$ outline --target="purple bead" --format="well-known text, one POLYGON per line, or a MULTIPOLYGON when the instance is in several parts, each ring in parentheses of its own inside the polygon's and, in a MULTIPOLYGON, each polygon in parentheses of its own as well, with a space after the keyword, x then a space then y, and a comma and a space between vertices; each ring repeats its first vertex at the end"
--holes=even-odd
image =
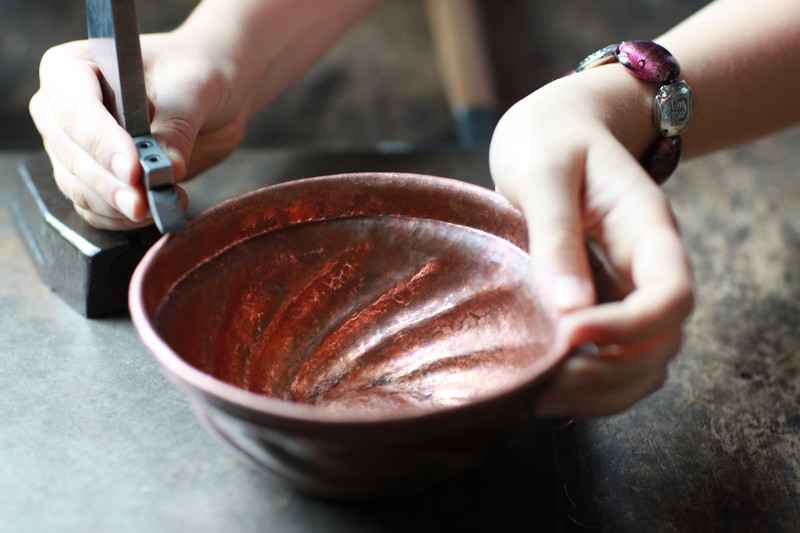
POLYGON ((660 185, 667 181, 667 180, 677 167, 681 156, 682 148, 682 141, 680 137, 661 137, 657 142, 652 145, 644 155, 640 162, 656 183, 660 185))
POLYGON ((680 74, 680 67, 677 61, 667 49, 651 41, 627 41, 621 43, 616 53, 618 61, 627 67, 637 77, 646 81, 664 84, 674 82, 680 74))

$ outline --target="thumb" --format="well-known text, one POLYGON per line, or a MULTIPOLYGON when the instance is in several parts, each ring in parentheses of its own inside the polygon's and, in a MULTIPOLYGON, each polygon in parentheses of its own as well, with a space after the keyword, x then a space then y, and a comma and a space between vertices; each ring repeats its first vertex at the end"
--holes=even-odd
POLYGON ((489 157, 490 170, 497 189, 524 213, 528 227, 530 250, 537 279, 543 295, 554 311, 563 313, 594 304, 596 299, 586 250, 583 216, 583 198, 586 156, 586 143, 576 142, 574 132, 570 130, 558 133, 531 131, 531 123, 537 123, 540 112, 531 99, 527 99, 520 102, 499 121, 492 138, 489 157))
POLYGON ((555 309, 562 313, 593 305, 596 299, 587 252, 584 230, 582 204, 582 188, 585 156, 566 154, 550 160, 546 169, 534 170, 540 174, 530 176, 520 192, 519 202, 528 224, 530 247, 538 279, 544 295, 555 309))
POLYGON ((567 192, 556 188, 551 191, 540 190, 539 195, 550 200, 523 207, 528 226, 531 253, 543 293, 553 307, 560 312, 566 312, 595 304, 595 293, 589 266, 578 199, 567 196, 567 192))
POLYGON ((161 145, 173 164, 173 170, 176 183, 183 181, 187 175, 187 171, 200 126, 199 120, 195 118, 197 114, 181 107, 172 107, 162 106, 152 109, 151 132, 161 145))

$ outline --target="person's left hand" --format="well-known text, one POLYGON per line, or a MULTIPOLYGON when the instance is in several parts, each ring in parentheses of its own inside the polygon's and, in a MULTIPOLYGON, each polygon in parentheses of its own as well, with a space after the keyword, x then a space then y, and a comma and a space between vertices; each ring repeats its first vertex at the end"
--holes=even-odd
POLYGON ((537 414, 545 416, 593 417, 619 412, 661 387, 666 378, 668 363, 681 348, 683 324, 693 308, 693 287, 689 261, 667 198, 630 152, 642 150, 655 134, 650 101, 644 97, 649 89, 616 66, 607 66, 555 81, 517 103, 502 117, 493 137, 490 156, 492 175, 498 190, 523 211, 529 226, 530 244, 537 279, 548 302, 559 311, 557 339, 573 348, 594 346, 594 353, 572 356, 566 360, 537 402, 537 414), (607 273, 594 286, 587 243, 605 263, 607 273))

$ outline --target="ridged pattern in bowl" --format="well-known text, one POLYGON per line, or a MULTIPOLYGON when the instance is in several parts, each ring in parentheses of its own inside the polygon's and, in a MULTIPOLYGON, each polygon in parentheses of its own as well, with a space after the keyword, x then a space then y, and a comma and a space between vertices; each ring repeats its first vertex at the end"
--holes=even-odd
POLYGON ((369 173, 312 178, 266 188, 220 204, 192 219, 188 230, 162 238, 147 254, 132 277, 129 302, 133 323, 169 378, 187 392, 201 419, 232 445, 286 483, 306 492, 340 497, 404 491, 464 470, 475 464, 514 427, 550 371, 564 358, 565 350, 553 344, 554 323, 531 284, 532 260, 523 249, 528 235, 523 216, 501 196, 486 189, 450 179, 404 174, 369 173))

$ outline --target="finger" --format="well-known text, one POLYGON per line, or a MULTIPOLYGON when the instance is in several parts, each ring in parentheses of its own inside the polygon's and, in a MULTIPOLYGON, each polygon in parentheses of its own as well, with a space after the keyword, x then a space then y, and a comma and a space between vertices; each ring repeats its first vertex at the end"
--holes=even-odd
MULTIPOLYGON (((238 127, 234 122, 221 129, 212 131, 203 131, 202 104, 194 102, 188 97, 177 102, 161 99, 154 108, 153 121, 151 125, 152 132, 172 161, 176 183, 196 175, 219 162, 236 149, 243 138, 244 126, 238 127)), ((244 121, 246 116, 242 115, 238 120, 244 121)))
POLYGON ((666 367, 679 351, 683 340, 682 327, 668 332, 656 339, 630 345, 616 345, 599 347, 597 353, 573 356, 566 360, 549 389, 549 393, 567 395, 579 392, 588 393, 609 392, 627 387, 630 383, 643 379, 650 374, 666 367))
POLYGON ((682 330, 667 333, 664 338, 631 346, 602 347, 598 354, 577 356, 567 360, 553 381, 543 390, 534 407, 539 416, 552 416, 593 417, 610 415, 622 411, 660 388, 667 378, 669 361, 679 352, 682 342, 682 330))
MULTIPOLYGON (((63 194, 72 201, 75 209, 79 215, 91 225, 100 229, 115 230, 126 230, 146 226, 154 223, 149 216, 136 221, 130 220, 114 207, 107 204, 92 190, 86 187, 84 183, 69 173, 58 161, 53 160, 54 177, 56 182, 63 194)), ((118 203, 122 203, 126 200, 119 200, 121 194, 128 193, 124 189, 117 193, 118 203)))
POLYGON ((645 281, 645 278, 634 279, 634 267, 638 265, 640 271, 659 278, 667 274, 677 277, 691 277, 688 259, 668 199, 628 151, 614 139, 604 138, 589 150, 587 165, 586 219, 588 237, 597 245, 617 276, 633 288, 645 281), (652 244, 648 250, 642 247, 652 244))
MULTIPOLYGON (((82 180, 108 203, 114 204, 113 196, 120 187, 100 178, 88 162, 87 157, 97 162, 99 166, 117 178, 124 185, 131 187, 136 186, 141 174, 138 162, 138 153, 131 137, 125 129, 121 127, 103 105, 97 68, 92 59, 86 42, 77 42, 50 49, 43 58, 40 69, 41 90, 48 105, 39 107, 41 127, 55 157, 63 164, 70 173, 82 180)), ((136 207, 140 216, 146 208, 140 197, 136 207)))
POLYGON ((545 167, 530 170, 532 176, 541 176, 537 179, 530 179, 525 186, 521 198, 522 209, 529 226, 531 254, 537 267, 539 278, 545 284, 554 305, 561 311, 567 311, 592 305, 595 301, 584 237, 581 202, 581 189, 584 157, 580 155, 563 154, 563 157, 548 160, 545 167))
POLYGON ((108 217, 100 215, 95 212, 83 209, 76 206, 75 209, 79 216, 85 220, 94 227, 106 230, 118 231, 129 230, 148 226, 154 223, 152 218, 148 217, 136 222, 130 220, 126 218, 108 217))
POLYGON ((626 150, 616 142, 604 142, 589 154, 589 176, 587 188, 587 220, 589 232, 614 274, 624 281, 630 292, 621 300, 577 311, 563 321, 563 326, 570 340, 578 345, 588 341, 597 344, 628 344, 656 336, 683 323, 693 308, 693 282, 690 263, 667 198, 626 150))
MULTIPOLYGON (((100 229, 115 230, 131 229, 151 225, 154 221, 148 216, 133 220, 127 217, 114 206, 108 204, 93 190, 89 188, 80 180, 68 172, 64 166, 57 160, 52 160, 55 181, 59 188, 66 197, 71 200, 78 214, 91 225, 100 229)), ((130 205, 132 210, 133 196, 127 189, 120 189, 115 196, 116 203, 123 206, 130 205), (132 195, 129 199, 127 195, 132 195)))
POLYGON ((668 376, 668 367, 663 367, 656 372, 652 372, 642 379, 633 381, 626 387, 619 389, 602 392, 576 391, 568 397, 561 395, 548 396, 547 391, 542 395, 534 407, 534 411, 538 416, 547 417, 565 417, 590 418, 613 415, 622 411, 658 390, 664 385, 668 376))
POLYGON ((171 160, 176 181, 180 181, 185 178, 194 147, 201 125, 205 122, 209 107, 213 107, 211 102, 203 100, 203 95, 192 82, 197 80, 198 74, 192 71, 189 65, 172 65, 169 79, 182 81, 176 85, 166 81, 160 84, 152 84, 148 86, 148 95, 151 106, 151 130, 171 160))
MULTIPOLYGON (((51 156, 51 161, 55 182, 61 191, 73 204, 77 208, 85 210, 93 211, 104 217, 124 218, 124 215, 117 209, 103 200, 97 192, 89 187, 82 181, 69 172, 61 162, 51 156)), ((45 144, 45 150, 49 155, 51 151, 45 144)))
POLYGON ((570 346, 578 346, 585 343, 593 343, 597 345, 618 344, 630 344, 659 336, 662 332, 680 327, 690 315, 694 304, 691 272, 683 246, 678 236, 667 228, 660 228, 643 237, 636 245, 633 254, 633 277, 636 289, 621 301, 608 303, 576 311, 564 317, 559 324, 559 333, 570 346))
POLYGON ((555 132, 553 138, 541 139, 534 134, 525 119, 535 120, 537 113, 526 108, 530 102, 524 100, 502 118, 494 133, 490 153, 491 171, 499 190, 522 210, 528 224, 530 247, 539 280, 550 302, 559 310, 566 311, 591 305, 595 299, 585 247, 582 206, 584 167, 586 156, 579 144, 572 139, 556 138, 569 132, 555 132))
POLYGON ((189 178, 197 175, 220 162, 237 148, 242 140, 245 129, 244 125, 238 126, 233 123, 224 128, 209 132, 201 130, 191 151, 184 161, 188 161, 185 177, 189 178))
MULTIPOLYGON (((682 327, 693 306, 691 272, 686 254, 677 232, 666 209, 653 224, 646 223, 646 214, 634 212, 647 230, 627 239, 628 249, 612 250, 612 254, 629 258, 630 264, 626 271, 635 289, 620 301, 578 310, 561 318, 558 335, 574 347, 588 342, 598 345, 616 345, 616 353, 604 347, 605 355, 569 360, 551 388, 544 393, 539 411, 550 415, 597 416, 613 413, 625 408, 660 387, 666 375, 667 361, 679 351, 682 327)), ((615 242, 627 240, 621 235, 615 242)))
POLYGON ((125 216, 134 221, 141 221, 146 214, 146 205, 139 190, 123 183, 80 148, 56 126, 54 117, 47 104, 38 97, 31 100, 31 108, 35 110, 37 127, 41 130, 50 129, 51 133, 44 137, 44 148, 50 158, 57 184, 64 194, 77 206, 87 210, 96 210, 101 216, 110 217, 125 216))
MULTIPOLYGON (((154 224, 153 218, 148 216, 138 221, 132 221, 124 217, 105 216, 93 211, 88 210, 75 206, 77 213, 84 219, 93 226, 98 228, 110 230, 129 230, 148 226, 154 224)), ((188 196, 184 189, 179 186, 175 186, 185 211, 188 204, 188 196)))

